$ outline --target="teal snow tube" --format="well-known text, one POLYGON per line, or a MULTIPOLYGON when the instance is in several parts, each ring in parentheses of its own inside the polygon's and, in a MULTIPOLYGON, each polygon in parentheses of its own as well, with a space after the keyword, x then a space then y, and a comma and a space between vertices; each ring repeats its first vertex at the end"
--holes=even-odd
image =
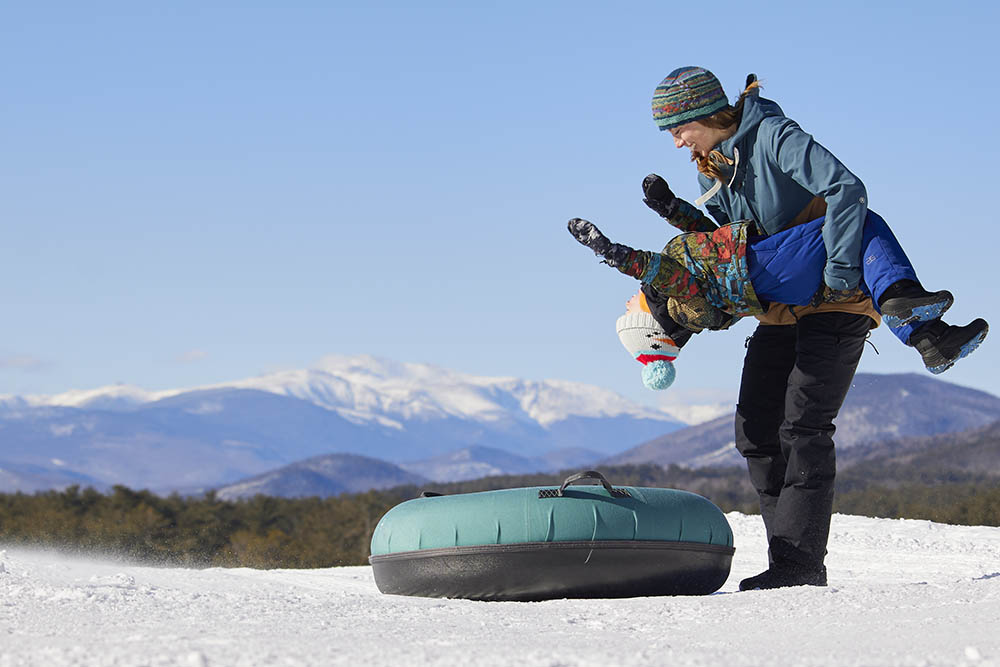
POLYGON ((589 471, 569 477, 561 487, 531 487, 476 493, 422 497, 401 503, 382 516, 373 534, 370 559, 379 591, 389 594, 492 600, 529 600, 711 594, 720 588, 728 577, 734 551, 732 531, 722 511, 702 496, 681 490, 641 487, 613 487, 599 472, 589 471), (568 486, 585 478, 599 479, 601 485, 568 486))

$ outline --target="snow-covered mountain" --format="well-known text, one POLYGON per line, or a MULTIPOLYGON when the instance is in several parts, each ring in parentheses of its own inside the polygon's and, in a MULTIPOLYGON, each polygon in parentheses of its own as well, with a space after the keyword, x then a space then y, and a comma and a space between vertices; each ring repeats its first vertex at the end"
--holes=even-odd
POLYGON ((190 392, 224 389, 251 389, 300 399, 335 412, 353 422, 361 424, 377 423, 398 429, 406 421, 428 421, 449 417, 487 422, 516 418, 547 427, 572 417, 598 418, 626 416, 676 422, 667 413, 641 406, 615 393, 595 386, 559 380, 532 381, 509 377, 474 376, 427 364, 399 362, 367 355, 351 356, 330 355, 310 369, 280 371, 247 379, 187 389, 151 391, 128 385, 117 385, 88 390, 74 390, 51 396, 30 395, 24 397, 0 394, 0 410, 18 410, 32 407, 55 406, 120 411, 190 392))
MULTIPOLYGON (((308 458, 333 453, 355 453, 397 463, 418 461, 473 446, 501 449, 518 456, 533 457, 572 447, 586 448, 607 456, 683 426, 664 412, 642 406, 599 387, 556 380, 539 381, 472 376, 433 366, 362 357, 328 357, 314 368, 273 373, 248 379, 189 389, 153 391, 121 385, 49 396, 0 396, 0 459, 11 467, 28 465, 37 474, 47 471, 114 484, 165 491, 191 491, 216 487, 308 458)), ((0 491, 20 488, 5 484, 0 476, 0 491)))

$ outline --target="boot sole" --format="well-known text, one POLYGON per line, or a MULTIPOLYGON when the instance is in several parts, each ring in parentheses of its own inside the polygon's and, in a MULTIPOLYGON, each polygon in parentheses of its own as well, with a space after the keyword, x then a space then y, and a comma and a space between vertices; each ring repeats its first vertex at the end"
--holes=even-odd
POLYGON ((780 588, 804 586, 826 587, 828 584, 825 574, 822 576, 814 576, 778 578, 768 578, 761 581, 759 575, 744 580, 739 583, 739 591, 770 590, 780 588))
POLYGON ((989 330, 988 324, 982 331, 960 348, 958 356, 950 360, 945 364, 934 367, 927 367, 932 374, 939 374, 943 373, 952 367, 958 361, 975 351, 984 340, 989 330))
POLYGON ((917 298, 906 298, 902 297, 888 300, 881 306, 883 321, 890 328, 897 328, 910 323, 920 321, 928 321, 939 318, 950 308, 954 301, 953 295, 947 291, 941 291, 927 297, 917 298))

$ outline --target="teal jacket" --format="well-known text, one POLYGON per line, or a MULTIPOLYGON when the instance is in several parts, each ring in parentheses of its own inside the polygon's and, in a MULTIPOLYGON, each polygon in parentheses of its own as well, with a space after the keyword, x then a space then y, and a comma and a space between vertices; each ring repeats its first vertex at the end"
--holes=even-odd
POLYGON ((769 235, 782 230, 800 213, 815 196, 823 197, 827 205, 826 220, 822 232, 827 254, 823 280, 832 288, 842 290, 856 287, 862 275, 860 264, 862 232, 867 211, 867 196, 864 184, 828 150, 818 143, 795 122, 785 116, 777 103, 751 94, 746 99, 742 118, 737 133, 715 148, 735 162, 717 192, 704 199, 716 183, 700 173, 699 182, 707 210, 721 224, 742 220, 755 220, 760 232, 769 235))

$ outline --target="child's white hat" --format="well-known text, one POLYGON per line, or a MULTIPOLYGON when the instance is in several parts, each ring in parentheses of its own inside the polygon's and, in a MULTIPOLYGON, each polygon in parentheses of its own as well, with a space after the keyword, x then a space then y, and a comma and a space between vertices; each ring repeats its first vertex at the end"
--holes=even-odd
POLYGON ((616 329, 621 342, 632 357, 644 365, 642 377, 644 385, 653 390, 667 389, 674 381, 676 373, 673 363, 679 352, 679 348, 650 314, 644 311, 625 313, 616 321, 616 329))

